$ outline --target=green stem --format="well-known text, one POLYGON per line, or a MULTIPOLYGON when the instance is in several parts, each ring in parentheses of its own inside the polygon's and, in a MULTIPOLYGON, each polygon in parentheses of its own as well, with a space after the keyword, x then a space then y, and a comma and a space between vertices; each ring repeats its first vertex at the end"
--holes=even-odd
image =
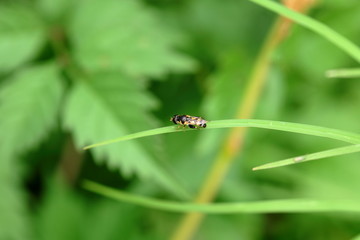
MULTIPOLYGON (((271 59, 272 54, 281 39, 279 34, 283 25, 282 20, 278 19, 273 26, 260 52, 248 81, 248 85, 243 98, 239 103, 236 117, 240 119, 246 119, 251 118, 255 110, 265 84, 267 74, 271 59)), ((215 159, 194 202, 199 203, 207 203, 212 201, 221 185, 237 154, 241 152, 245 136, 246 129, 242 128, 232 129, 215 159)), ((172 240, 183 240, 190 239, 194 234, 205 215, 198 213, 188 213, 182 220, 175 231, 172 240)))

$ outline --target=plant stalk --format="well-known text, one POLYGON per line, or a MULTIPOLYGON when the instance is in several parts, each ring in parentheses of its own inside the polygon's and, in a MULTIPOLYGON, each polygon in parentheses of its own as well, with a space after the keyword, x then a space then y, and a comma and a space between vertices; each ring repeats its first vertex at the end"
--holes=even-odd
MULTIPOLYGON (((249 79, 247 88, 242 101, 239 105, 236 116, 236 118, 247 119, 252 117, 257 105, 266 81, 266 78, 271 60, 272 53, 273 53, 277 46, 286 35, 289 27, 289 21, 283 18, 278 18, 272 28, 261 50, 249 79)), ((212 201, 218 191, 221 184, 236 156, 242 150, 246 128, 233 128, 226 139, 225 143, 220 150, 210 171, 207 176, 201 189, 194 201, 196 203, 207 203, 212 201)), ((205 214, 200 213, 188 213, 182 219, 174 233, 171 239, 174 240, 184 240, 191 239, 198 228, 205 214)))

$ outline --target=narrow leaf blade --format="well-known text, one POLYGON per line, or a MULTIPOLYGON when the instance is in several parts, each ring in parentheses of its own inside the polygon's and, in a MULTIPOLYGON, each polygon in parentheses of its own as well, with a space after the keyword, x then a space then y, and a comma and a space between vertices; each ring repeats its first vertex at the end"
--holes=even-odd
POLYGON ((261 6, 279 14, 286 17, 307 28, 317 33, 341 49, 354 59, 360 63, 360 48, 352 42, 329 27, 324 24, 309 17, 300 13, 294 11, 274 1, 268 0, 249 0, 261 6))
POLYGON ((360 69, 358 68, 354 69, 337 69, 329 70, 326 72, 326 76, 329 78, 360 78, 360 69))
MULTIPOLYGON (((328 128, 310 125, 295 123, 275 121, 266 120, 248 119, 231 119, 227 120, 218 120, 209 122, 206 129, 201 129, 201 131, 205 131, 209 129, 223 128, 240 127, 251 127, 269 129, 297 133, 329 138, 342 141, 357 144, 355 143, 360 143, 360 135, 349 132, 328 128)), ((83 148, 88 149, 118 142, 123 141, 161 134, 178 132, 185 131, 200 131, 197 129, 193 130, 188 128, 180 129, 176 126, 169 126, 135 133, 112 139, 90 145, 83 148)))
POLYGON ((310 161, 314 160, 318 160, 324 158, 348 154, 358 152, 360 151, 360 145, 359 144, 338 148, 328 150, 310 154, 295 157, 266 164, 253 168, 253 170, 261 170, 279 167, 310 161))
POLYGON ((356 212, 360 213, 360 203, 358 199, 338 199, 330 200, 308 199, 293 199, 271 200, 233 203, 222 203, 204 204, 184 203, 171 201, 159 200, 127 193, 122 191, 107 187, 91 181, 86 181, 82 184, 86 189, 99 194, 116 200, 165 211, 178 212, 199 212, 211 214, 228 214, 251 213, 287 213, 310 212, 333 212, 337 211, 344 212, 356 212))

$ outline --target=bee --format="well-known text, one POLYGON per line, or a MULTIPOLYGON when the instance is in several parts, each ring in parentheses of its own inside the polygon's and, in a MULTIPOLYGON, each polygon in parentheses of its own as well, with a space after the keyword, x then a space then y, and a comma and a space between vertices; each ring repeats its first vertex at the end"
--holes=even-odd
POLYGON ((177 114, 170 118, 170 120, 175 124, 177 124, 183 126, 187 126, 190 128, 206 128, 207 124, 206 126, 207 121, 204 119, 200 117, 198 117, 187 115, 177 115, 177 114))

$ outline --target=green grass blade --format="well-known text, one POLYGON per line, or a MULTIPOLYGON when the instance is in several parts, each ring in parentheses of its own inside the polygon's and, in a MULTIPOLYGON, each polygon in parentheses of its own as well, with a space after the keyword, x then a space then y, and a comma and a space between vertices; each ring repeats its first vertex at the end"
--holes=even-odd
POLYGON ((233 203, 198 204, 159 200, 135 195, 118 190, 113 189, 90 181, 86 181, 82 184, 86 189, 99 194, 116 200, 165 211, 178 212, 199 212, 211 214, 227 214, 250 213, 278 213, 301 212, 328 212, 343 211, 360 212, 360 201, 356 199, 316 200, 317 199, 294 199, 272 200, 247 202, 233 203))
POLYGON ((351 239, 352 240, 360 240, 360 234, 351 239))
MULTIPOLYGON (((139 132, 132 134, 126 135, 118 138, 112 139, 98 143, 87 146, 83 148, 85 150, 96 147, 110 144, 122 141, 124 141, 139 138, 156 135, 161 134, 169 133, 178 131, 179 130, 173 127, 175 126, 167 126, 169 127, 165 127, 148 130, 139 132)), ((183 131, 190 130, 188 129, 184 129, 183 131)))
POLYGON ((279 14, 286 17, 303 26, 317 33, 334 44, 338 47, 344 51, 350 56, 360 63, 360 48, 343 36, 333 30, 324 24, 313 19, 307 16, 291 10, 284 6, 280 4, 273 1, 267 0, 249 0, 261 6, 279 14))
POLYGON ((354 69, 338 69, 328 70, 325 75, 329 78, 360 78, 360 69, 358 68, 354 69))
POLYGON ((310 154, 291 158, 270 163, 258 166, 258 167, 253 168, 253 170, 261 170, 279 167, 289 165, 300 163, 313 160, 318 160, 324 158, 330 157, 347 154, 358 152, 360 151, 360 144, 356 144, 358 145, 353 145, 344 147, 336 148, 328 150, 310 154))
POLYGON ((161 134, 178 132, 185 131, 205 131, 209 129, 223 128, 242 127, 251 127, 269 129, 277 130, 310 135, 329 138, 346 142, 354 144, 360 143, 360 135, 349 132, 328 128, 310 125, 286 122, 264 120, 246 119, 231 119, 229 120, 222 120, 210 121, 206 129, 190 129, 188 128, 180 129, 176 126, 171 126, 153 129, 123 136, 121 137, 94 144, 84 147, 84 150, 105 145, 114 143, 143 137, 156 135, 161 134))

